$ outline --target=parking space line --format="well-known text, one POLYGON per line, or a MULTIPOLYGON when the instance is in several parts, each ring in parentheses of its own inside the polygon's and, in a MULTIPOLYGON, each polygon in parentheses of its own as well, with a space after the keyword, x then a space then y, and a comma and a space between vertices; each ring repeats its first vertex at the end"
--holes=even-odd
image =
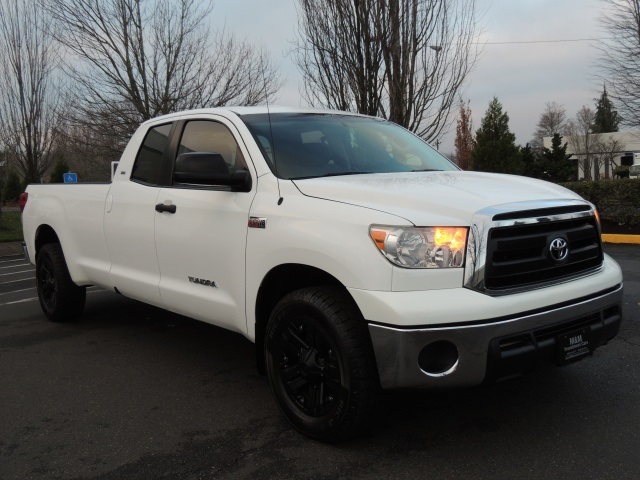
MULTIPOLYGON (((0 264, 16 262, 22 261, 20 262, 25 262, 25 260, 22 256, 22 258, 19 258, 11 260, 0 260, 0 264)), ((28 261, 27 263, 29 263, 28 261)))
POLYGON ((0 304, 0 306, 12 305, 16 304, 25 303, 38 300, 38 297, 34 297, 30 298, 14 301, 0 304))
POLYGON ((35 277, 29 277, 27 278, 3 282, 0 282, 0 285, 4 285, 21 282, 26 281, 35 280, 35 277))
MULTIPOLYGON (((4 306, 17 304, 26 303, 39 300, 38 297, 32 297, 28 298, 4 303, 0 303, 0 306, 4 306)), ((107 292, 107 290, 99 289, 97 288, 94 290, 87 290, 87 294, 106 292, 107 292)), ((8 292, 11 293, 15 293, 18 291, 13 291, 15 292, 8 292)), ((96 287, 89 287, 91 288, 95 288, 96 287)))
POLYGON ((30 266, 30 264, 26 263, 22 263, 13 265, 9 266, 6 266, 0 267, 0 270, 3 270, 15 268, 26 267, 30 266))
POLYGON ((32 287, 32 288, 23 289, 10 291, 8 292, 0 293, 0 296, 5 295, 22 292, 33 290, 36 290, 36 287, 32 287))
POLYGON ((0 276, 3 276, 14 275, 22 273, 30 273, 34 271, 32 270, 22 270, 24 271, 14 272, 10 273, 0 274, 0 276))
POLYGON ((32 270, 20 270, 19 272, 5 273, 0 273, 0 277, 5 277, 8 275, 16 275, 20 273, 31 273, 34 271, 32 270))

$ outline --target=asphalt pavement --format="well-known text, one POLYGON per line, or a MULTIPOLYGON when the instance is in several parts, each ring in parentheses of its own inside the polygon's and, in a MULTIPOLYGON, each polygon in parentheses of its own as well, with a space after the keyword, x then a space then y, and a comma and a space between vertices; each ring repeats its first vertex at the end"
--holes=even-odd
POLYGON ((274 404, 265 378, 256 373, 253 345, 242 336, 151 307, 96 288, 90 289, 82 322, 56 325, 45 320, 36 297, 32 267, 18 255, 0 258, 0 479, 206 479, 211 478, 282 479, 342 479, 417 478, 444 479, 547 478, 637 479, 640 467, 640 246, 608 245, 604 248, 619 261, 625 273, 624 320, 618 337, 581 362, 561 368, 543 369, 521 378, 491 386, 448 392, 394 392, 385 394, 383 405, 372 431, 362 438, 338 445, 326 445, 305 438, 291 429, 274 404))
POLYGON ((14 256, 18 256, 23 254, 23 250, 20 242, 2 242, 0 245, 0 258, 14 256))

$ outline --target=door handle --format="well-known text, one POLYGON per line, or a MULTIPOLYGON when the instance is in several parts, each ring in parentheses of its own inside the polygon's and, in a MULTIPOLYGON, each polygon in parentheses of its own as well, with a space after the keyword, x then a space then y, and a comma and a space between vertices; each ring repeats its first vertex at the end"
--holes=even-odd
POLYGON ((176 205, 169 205, 161 203, 157 204, 156 203, 155 210, 160 213, 165 212, 173 214, 176 213, 176 205))

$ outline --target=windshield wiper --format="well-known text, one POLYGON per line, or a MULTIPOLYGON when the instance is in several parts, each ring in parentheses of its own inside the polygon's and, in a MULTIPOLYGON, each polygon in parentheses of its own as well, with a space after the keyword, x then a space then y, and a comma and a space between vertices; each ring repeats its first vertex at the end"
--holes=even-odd
POLYGON ((322 175, 319 177, 327 177, 336 176, 349 175, 370 174, 375 173, 377 172, 365 171, 347 171, 345 172, 333 172, 322 175))
POLYGON ((410 171, 413 172, 421 172, 438 171, 444 171, 440 169, 414 169, 410 171))
POLYGON ((334 177, 332 176, 354 175, 369 174, 378 173, 380 172, 364 171, 348 171, 344 172, 333 172, 320 175, 308 176, 304 176, 291 178, 288 180, 299 180, 317 178, 334 177))

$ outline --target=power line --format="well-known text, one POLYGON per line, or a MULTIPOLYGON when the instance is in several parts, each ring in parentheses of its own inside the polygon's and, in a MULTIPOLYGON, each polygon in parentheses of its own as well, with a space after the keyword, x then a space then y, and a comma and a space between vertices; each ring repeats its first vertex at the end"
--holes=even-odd
POLYGON ((518 41, 491 42, 475 42, 473 43, 484 45, 499 45, 522 44, 532 44, 555 43, 562 43, 575 42, 592 41, 613 40, 613 37, 603 37, 599 38, 589 38, 567 39, 545 40, 518 41))

